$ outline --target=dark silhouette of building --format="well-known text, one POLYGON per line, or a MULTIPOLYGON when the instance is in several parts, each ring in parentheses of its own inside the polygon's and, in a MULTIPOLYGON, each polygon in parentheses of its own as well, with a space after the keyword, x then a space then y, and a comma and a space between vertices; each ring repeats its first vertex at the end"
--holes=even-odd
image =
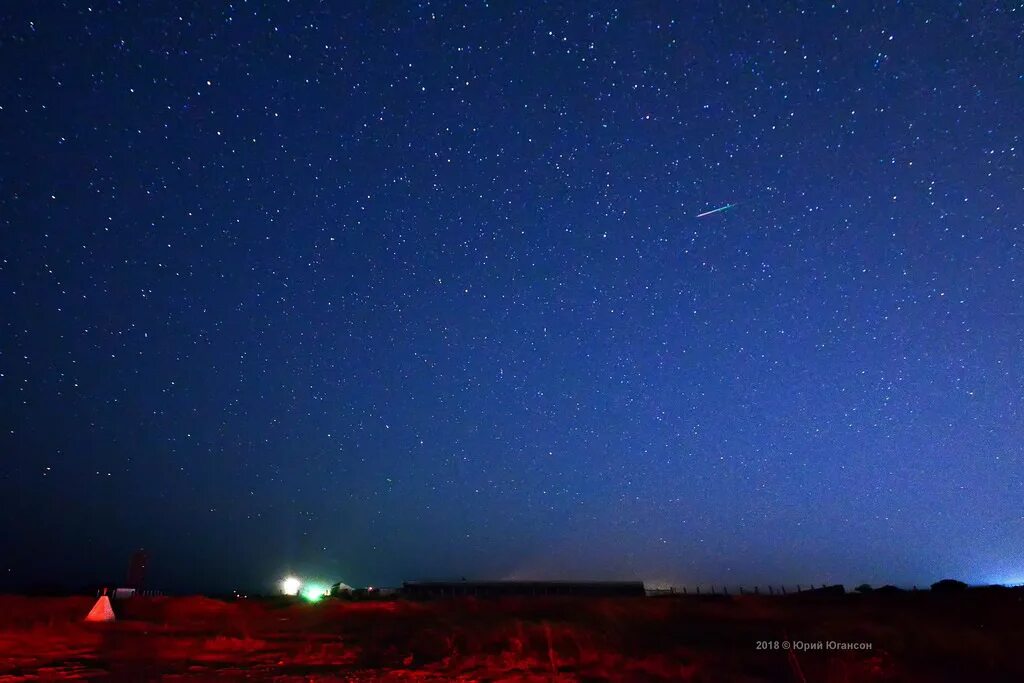
POLYGON ((583 582, 561 581, 455 581, 451 582, 403 582, 402 595, 412 598, 476 597, 533 596, 621 597, 644 597, 646 594, 643 582, 583 582))
POLYGON ((131 557, 127 578, 127 587, 137 590, 143 590, 145 586, 146 573, 149 557, 147 552, 143 549, 138 549, 131 557))

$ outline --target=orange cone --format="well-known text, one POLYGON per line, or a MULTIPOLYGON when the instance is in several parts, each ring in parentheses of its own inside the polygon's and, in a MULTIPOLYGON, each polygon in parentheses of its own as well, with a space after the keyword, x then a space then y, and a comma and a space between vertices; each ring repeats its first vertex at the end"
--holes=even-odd
POLYGON ((85 618, 86 622, 110 622, 116 619, 109 597, 104 594, 98 600, 85 618))

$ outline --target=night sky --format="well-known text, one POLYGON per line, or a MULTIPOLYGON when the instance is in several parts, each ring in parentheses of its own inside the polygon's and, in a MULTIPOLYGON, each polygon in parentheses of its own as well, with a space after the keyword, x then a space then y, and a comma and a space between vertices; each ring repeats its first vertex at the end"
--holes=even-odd
POLYGON ((520 3, 141 3, 14 2, 0 9, 0 588, 121 581, 136 547, 151 552, 151 587, 172 591, 268 588, 287 572, 357 585, 390 585, 417 578, 632 578, 689 585, 815 582, 925 584, 949 576, 976 583, 1024 578, 1024 8, 1006 3, 520 3))

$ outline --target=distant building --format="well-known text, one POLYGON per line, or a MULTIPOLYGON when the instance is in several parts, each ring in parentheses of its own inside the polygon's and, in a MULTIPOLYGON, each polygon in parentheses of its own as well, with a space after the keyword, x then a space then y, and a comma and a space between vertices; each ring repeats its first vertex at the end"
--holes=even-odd
POLYGON ((485 597, 526 596, 619 597, 646 597, 645 588, 643 582, 583 582, 561 581, 457 581, 453 582, 403 582, 402 593, 405 597, 414 598, 485 597))

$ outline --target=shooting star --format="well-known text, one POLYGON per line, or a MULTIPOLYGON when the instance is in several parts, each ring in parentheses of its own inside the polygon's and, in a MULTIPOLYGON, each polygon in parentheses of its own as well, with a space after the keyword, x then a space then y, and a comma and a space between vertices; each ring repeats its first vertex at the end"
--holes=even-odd
POLYGON ((699 218, 724 211, 731 208, 732 208, 736 205, 731 203, 724 206, 698 214, 696 217, 699 218))

